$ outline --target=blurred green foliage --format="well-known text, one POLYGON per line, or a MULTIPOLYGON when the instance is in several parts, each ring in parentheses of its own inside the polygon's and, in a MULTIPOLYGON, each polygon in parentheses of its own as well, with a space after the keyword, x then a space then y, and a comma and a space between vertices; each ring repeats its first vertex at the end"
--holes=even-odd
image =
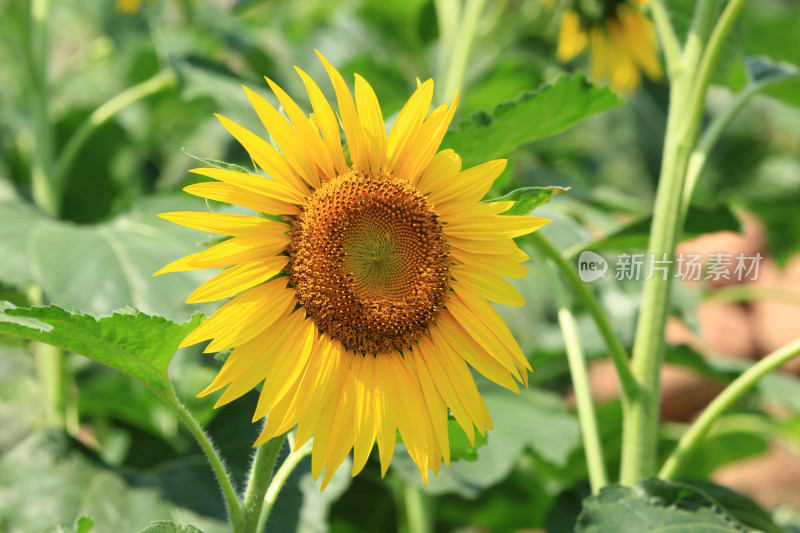
MULTIPOLYGON (((304 104, 304 89, 292 66, 298 65, 319 81, 325 74, 313 51, 321 50, 349 81, 355 71, 372 83, 389 123, 421 78, 441 78, 439 31, 433 1, 303 0, 152 0, 130 16, 117 11, 114 0, 65 0, 53 3, 49 27, 48 113, 55 160, 98 109, 163 72, 175 74, 170 82, 96 125, 65 167, 59 220, 41 213, 32 203, 31 168, 36 155, 28 0, 0 0, 0 298, 21 307, 38 303, 28 288, 39 285, 45 302, 101 317, 127 305, 183 323, 198 309, 181 303, 205 273, 153 278, 151 274, 166 263, 200 248, 197 235, 155 218, 159 211, 205 209, 204 203, 177 191, 191 179, 187 170, 196 164, 182 151, 250 166, 246 153, 218 124, 212 113, 221 113, 252 129, 260 127, 239 85, 244 84, 267 96, 265 74, 304 104)), ((641 248, 652 209, 668 97, 665 85, 648 84, 624 104, 608 90, 591 87, 554 60, 558 10, 545 10, 535 1, 491 2, 478 28, 454 131, 443 144, 458 148, 467 163, 509 156, 509 169, 492 194, 496 198, 520 187, 570 187, 536 213, 555 221, 542 231, 564 251, 589 248, 611 252, 641 248), (543 90, 549 99, 533 97, 542 84, 556 82, 543 90)), ((34 359, 21 341, 2 335, 0 349, 0 531, 85 531, 90 517, 96 531, 139 531, 155 520, 189 523, 208 533, 227 530, 217 485, 195 443, 153 394, 108 368, 71 355, 67 360, 70 436, 42 428, 41 388, 34 359)), ((589 489, 576 415, 563 404, 569 374, 544 261, 521 239, 531 258, 532 275, 514 282, 527 300, 525 309, 499 309, 535 369, 531 387, 518 396, 479 380, 495 426, 475 461, 457 461, 423 488, 414 464, 400 446, 386 480, 372 458, 364 473, 351 482, 346 464, 322 495, 312 481, 307 459, 293 474, 271 517, 272 531, 341 532, 394 531, 410 486, 431 510, 432 530, 571 531, 589 489)), ((784 260, 800 249, 800 82, 794 80, 772 86, 733 122, 700 178, 689 219, 690 234, 738 228, 738 213, 753 212, 765 222, 771 253, 784 260)), ((721 65, 708 104, 711 119, 749 82, 745 58, 758 54, 800 65, 800 11, 792 0, 769 0, 750 4, 721 65)), ((177 394, 209 429, 237 483, 242 484, 258 428, 250 422, 255 393, 215 411, 195 398, 221 364, 191 348, 176 355, 169 369, 177 394)), ((729 416, 746 416, 751 431, 709 439, 691 467, 702 478, 724 463, 762 453, 770 439, 798 425, 798 379, 783 377, 755 394, 790 409, 789 419, 775 422, 755 400, 729 416)), ((623 500, 636 508, 654 504, 644 497, 656 492, 661 505, 684 504, 704 509, 707 524, 734 523, 739 502, 724 510, 708 502, 724 498, 708 489, 654 485, 623 500)), ((595 286, 623 340, 630 342, 638 304, 638 286, 606 278, 595 286)), ((610 473, 619 465, 620 404, 611 401, 598 412, 610 473)), ((605 356, 601 339, 581 308, 575 307, 586 350, 593 359, 605 356)), ((678 363, 724 381, 731 375, 686 353, 678 363)), ((678 26, 689 21, 692 1, 668 3, 678 26)), ((597 511, 618 496, 592 499, 581 530, 597 511)), ((691 323, 695 301, 688 297, 674 310, 691 323)), ((626 514, 601 516, 635 528, 626 514)), ((160 524, 147 531, 178 531, 177 526, 160 524)), ((0 316, 0 331, 10 332, 10 319, 0 316)), ((676 442, 665 430, 662 449, 676 442)))

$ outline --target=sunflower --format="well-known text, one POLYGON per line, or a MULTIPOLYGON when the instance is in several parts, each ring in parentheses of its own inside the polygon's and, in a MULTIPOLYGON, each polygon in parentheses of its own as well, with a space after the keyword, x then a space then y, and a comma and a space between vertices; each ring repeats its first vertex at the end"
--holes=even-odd
POLYGON ((560 60, 567 61, 573 59, 588 46, 591 50, 590 69, 591 78, 599 82, 607 80, 612 89, 624 93, 631 93, 641 82, 641 71, 654 80, 661 79, 662 73, 657 52, 657 46, 652 25, 642 11, 648 0, 604 0, 587 2, 576 2, 573 9, 568 9, 562 14, 557 54, 560 60))
POLYGON ((296 448, 313 436, 312 473, 316 480, 324 470, 323 489, 352 448, 354 476, 363 468, 376 440, 384 475, 391 461, 398 432, 426 482, 429 468, 437 474, 442 460, 449 465, 448 410, 473 442, 475 427, 482 434, 493 425, 470 371, 470 366, 498 384, 518 392, 515 379, 526 384, 530 366, 507 327, 487 300, 509 305, 524 305, 521 295, 502 277, 522 277, 528 271, 520 264, 529 258, 511 240, 550 222, 532 216, 501 216, 514 202, 478 203, 507 165, 505 160, 491 161, 463 171, 460 157, 451 150, 437 151, 456 109, 458 98, 427 113, 433 96, 433 80, 421 83, 400 112, 388 136, 375 92, 361 76, 355 76, 355 101, 343 77, 320 55, 332 82, 349 154, 343 151, 338 118, 314 81, 298 68, 314 112, 308 116, 279 86, 267 79, 286 116, 249 88, 243 89, 276 146, 225 117, 217 117, 264 173, 252 174, 217 168, 198 168, 191 172, 216 180, 189 185, 184 190, 196 196, 242 206, 267 216, 188 212, 163 213, 161 217, 181 225, 232 238, 171 263, 155 274, 228 266, 189 295, 188 304, 232 298, 181 342, 183 347, 210 340, 205 352, 233 349, 216 378, 200 396, 225 388, 216 405, 224 405, 263 383, 253 421, 267 417, 256 447, 296 426, 296 448))

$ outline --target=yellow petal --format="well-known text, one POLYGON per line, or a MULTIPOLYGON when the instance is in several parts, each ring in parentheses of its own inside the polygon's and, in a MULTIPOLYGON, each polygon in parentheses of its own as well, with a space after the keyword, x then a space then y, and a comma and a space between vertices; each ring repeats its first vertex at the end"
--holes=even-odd
POLYGON ((369 158, 362 128, 351 93, 340 73, 317 51, 318 55, 329 75, 335 91, 342 123, 353 164, 353 168, 357 170, 369 170, 369 158))
POLYGON ((187 299, 186 303, 198 303, 215 301, 233 296, 257 285, 275 276, 280 273, 288 261, 288 256, 275 256, 270 258, 254 261, 240 263, 225 270, 193 291, 187 299))
POLYGON ((380 171, 385 164, 386 154, 386 133, 384 121, 378 100, 372 88, 363 77, 355 74, 355 95, 357 110, 365 136, 367 152, 371 167, 375 171, 380 171))
POLYGON ((463 265, 453 265, 451 268, 451 274, 454 279, 468 284, 476 290, 485 298, 496 303, 513 306, 521 306, 525 304, 524 299, 514 286, 503 279, 493 274, 471 266, 463 265))
POLYGON ((322 139, 312 125, 305 114, 288 94, 285 93, 278 85, 273 82, 269 78, 265 78, 306 146, 306 152, 317 167, 321 170, 321 174, 324 180, 332 179, 335 175, 333 163, 331 158, 324 146, 322 139))
POLYGON ((258 232, 268 232, 273 230, 271 221, 256 216, 200 212, 190 212, 184 211, 162 213, 157 216, 161 218, 183 226, 208 232, 222 235, 237 236, 250 234, 258 232))
POLYGON ((296 214, 300 211, 297 205, 282 201, 223 182, 206 182, 188 185, 183 190, 193 195, 213 200, 241 206, 259 212, 280 215, 289 215, 296 214))
POLYGON ((323 136, 326 148, 334 164, 336 170, 339 174, 343 174, 347 171, 347 166, 344 158, 341 143, 341 137, 338 123, 334 114, 330 106, 322 92, 313 80, 303 71, 297 67, 294 67, 302 79, 306 88, 313 109, 323 136))
POLYGON ((300 176, 292 170, 285 158, 279 153, 277 149, 265 140, 247 129, 221 115, 217 114, 216 116, 229 133, 240 142, 254 161, 271 177, 278 182, 296 190, 304 196, 308 193, 308 189, 300 176))
POLYGON ((318 187, 321 182, 312 162, 308 157, 305 143, 298 133, 280 112, 262 97, 247 87, 243 86, 249 100, 263 124, 287 161, 294 171, 301 176, 306 183, 313 187, 318 187))
POLYGON ((212 178, 249 191, 267 196, 285 202, 295 204, 301 204, 305 202, 310 191, 306 188, 303 194, 296 189, 277 181, 260 176, 233 171, 215 168, 198 168, 189 170, 190 172, 212 178))

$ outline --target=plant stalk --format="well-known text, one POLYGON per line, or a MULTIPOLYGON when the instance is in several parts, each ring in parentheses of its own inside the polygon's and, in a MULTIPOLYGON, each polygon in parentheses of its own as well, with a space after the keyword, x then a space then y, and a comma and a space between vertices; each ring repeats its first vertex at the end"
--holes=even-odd
POLYGON ((660 393, 660 373, 664 351, 664 331, 668 310, 675 248, 681 234, 683 223, 682 201, 689 157, 696 143, 709 81, 721 48, 745 0, 730 0, 704 49, 701 44, 715 8, 715 2, 707 0, 698 4, 683 59, 683 66, 673 78, 661 170, 649 240, 648 258, 665 256, 669 261, 665 279, 654 275, 644 283, 642 306, 637 323, 632 356, 631 369, 640 386, 640 394, 634 402, 624 407, 623 443, 620 482, 629 485, 655 474, 656 467, 660 393))
POLYGON ((257 529, 259 524, 262 511, 279 452, 283 445, 287 435, 283 434, 268 441, 257 448, 254 454, 243 501, 243 533, 259 533, 263 530, 257 529))
POLYGON ((566 279, 574 291, 581 300, 591 315, 605 343, 609 354, 615 366, 621 386, 623 403, 630 401, 638 395, 638 385, 629 367, 628 355, 594 294, 579 277, 573 266, 563 257, 561 253, 540 231, 532 234, 528 237, 542 254, 551 260, 566 279))
POLYGON ((275 473, 270 483, 265 496, 263 505, 256 530, 259 533, 264 531, 270 514, 279 494, 284 486, 290 475, 304 458, 311 454, 312 450, 311 442, 304 445, 299 449, 290 453, 275 473))
POLYGON ((205 454, 217 478, 225 500, 233 533, 240 533, 243 529, 243 520, 242 511, 233 485, 222 460, 210 439, 197 421, 173 393, 171 397, 163 398, 169 403, 192 434, 205 454))
POLYGON ((713 427, 723 413, 748 391, 767 375, 800 354, 800 338, 768 355, 752 366, 743 373, 728 386, 711 402, 683 436, 666 461, 659 473, 659 477, 669 480, 675 479, 681 472, 683 466, 699 444, 713 427))

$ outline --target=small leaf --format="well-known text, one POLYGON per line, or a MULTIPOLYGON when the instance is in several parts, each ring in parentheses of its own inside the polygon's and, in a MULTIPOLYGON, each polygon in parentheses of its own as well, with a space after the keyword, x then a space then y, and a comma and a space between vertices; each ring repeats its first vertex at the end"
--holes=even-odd
POLYGON ((185 154, 192 159, 208 167, 245 173, 252 174, 253 172, 239 165, 232 163, 212 159, 204 158, 190 154, 184 150, 185 154))
POLYGON ((86 516, 82 516, 77 519, 75 526, 76 533, 89 533, 94 526, 94 520, 91 518, 86 516))
POLYGON ((800 76, 800 68, 789 63, 781 62, 777 62, 767 57, 760 56, 745 57, 745 67, 751 82, 760 83, 773 83, 800 76))
POLYGON ((135 379, 166 399, 174 395, 167 374, 167 367, 181 340, 203 320, 203 315, 197 314, 185 324, 176 324, 164 318, 142 314, 132 315, 117 314, 99 319, 83 314, 73 314, 57 306, 42 307, 27 309, 7 305, 0 317, 0 334, 14 335, 46 343, 83 355, 114 368, 135 379), (34 320, 49 326, 50 331, 26 326, 10 320, 20 318, 34 320))
POLYGON ((448 435, 450 447, 450 458, 451 462, 462 460, 473 462, 478 459, 477 449, 487 444, 488 440, 488 432, 482 436, 479 432, 475 433, 474 447, 469 441, 466 434, 459 424, 453 419, 448 419, 448 435))
POLYGON ((556 134, 589 116, 620 104, 622 100, 610 90, 589 84, 580 74, 562 75, 554 84, 545 86, 536 91, 524 93, 515 101, 499 104, 491 114, 484 112, 475 113, 470 120, 461 123, 455 130, 448 132, 443 141, 442 148, 452 148, 460 155, 466 168, 491 159, 502 158, 521 145, 556 134))
POLYGON ((577 521, 576 533, 650 533, 671 531, 683 533, 705 533, 748 532, 747 528, 725 511, 721 506, 698 490, 684 483, 672 483, 653 478, 639 482, 631 488, 617 485, 606 487, 598 494, 585 499, 583 503, 583 510, 577 521))
POLYGON ((507 215, 524 215, 529 213, 536 208, 546 204, 554 195, 564 193, 568 191, 571 187, 548 186, 550 187, 527 187, 516 189, 501 197, 489 200, 486 202, 509 201, 517 202, 507 211, 502 214, 507 215))
POLYGON ((155 521, 150 526, 145 529, 140 531, 140 533, 203 533, 202 531, 191 525, 169 521, 155 521))

